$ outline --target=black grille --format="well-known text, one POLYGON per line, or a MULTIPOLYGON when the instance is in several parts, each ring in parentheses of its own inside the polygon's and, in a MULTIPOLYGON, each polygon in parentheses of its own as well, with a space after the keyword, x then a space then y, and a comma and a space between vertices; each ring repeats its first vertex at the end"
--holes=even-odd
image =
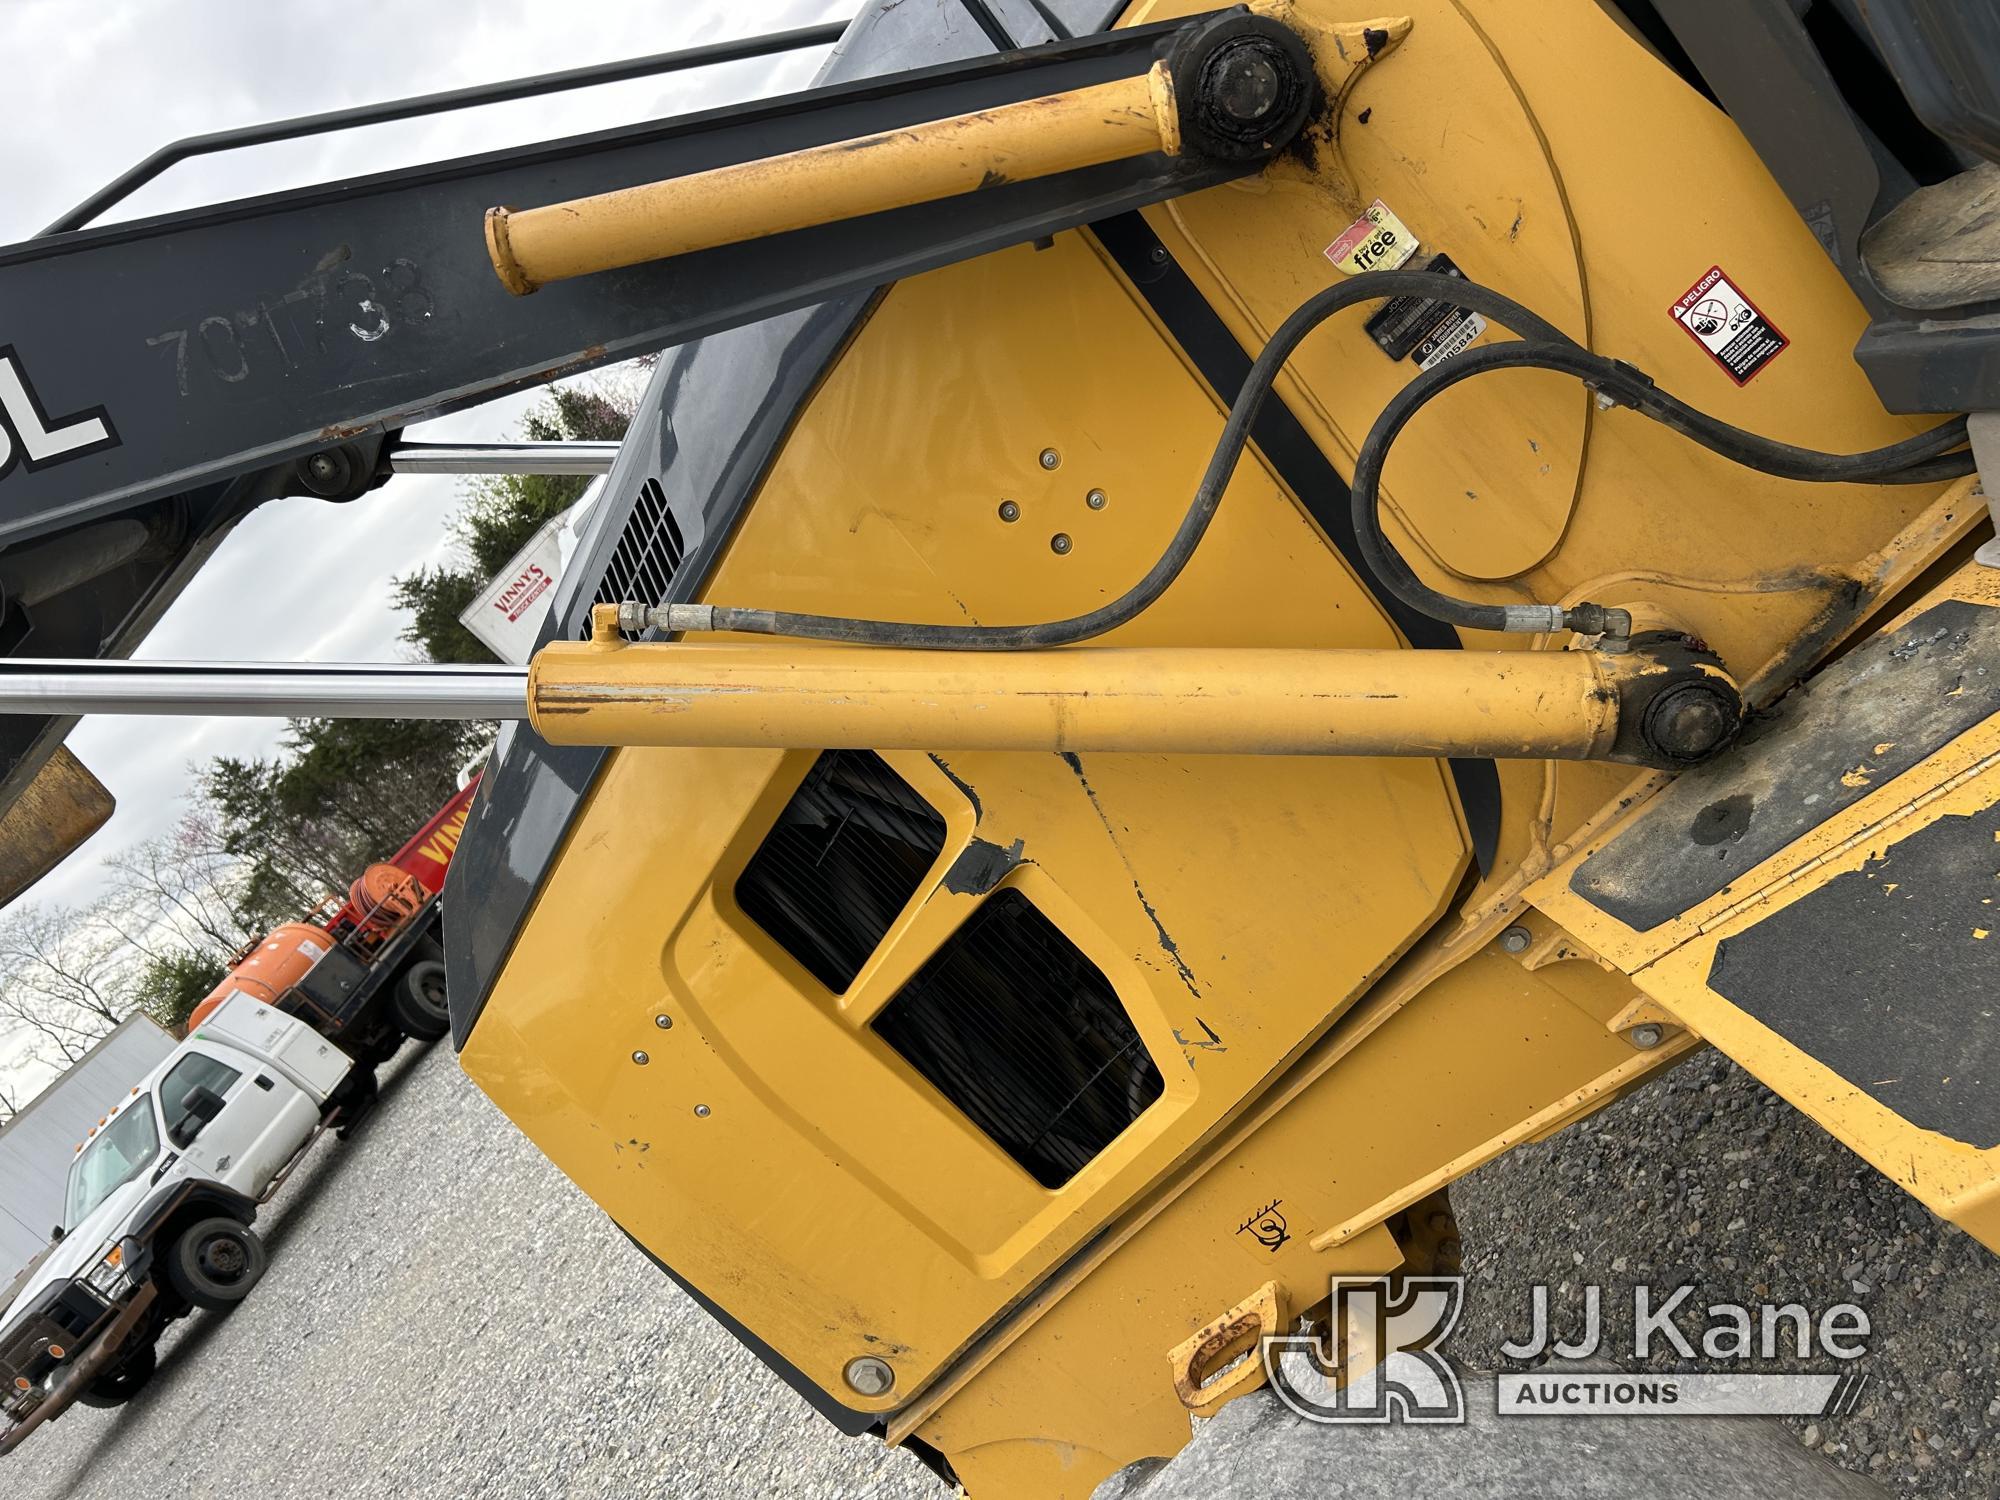
POLYGON ((72 1283, 62 1289, 46 1314, 51 1321, 72 1335, 83 1335, 93 1328, 107 1310, 106 1304, 80 1284, 72 1283))
POLYGON ((830 990, 843 993, 911 899, 943 848, 945 824, 940 814, 872 752, 841 750, 822 753, 739 879, 735 895, 742 910, 830 990))
MULTIPOLYGON (((651 608, 666 602, 668 589, 686 554, 684 535, 657 477, 645 480, 595 595, 594 604, 637 601, 651 608)), ((588 639, 592 631, 588 611, 579 626, 579 639, 588 639)), ((626 638, 636 640, 639 633, 627 631, 626 638)))
POLYGON ((985 902, 884 1008, 873 1023, 877 1034, 1046 1188, 1060 1187, 1097 1155, 1164 1091, 1161 1075, 1103 974, 1034 906, 1015 889, 1004 889, 985 902))

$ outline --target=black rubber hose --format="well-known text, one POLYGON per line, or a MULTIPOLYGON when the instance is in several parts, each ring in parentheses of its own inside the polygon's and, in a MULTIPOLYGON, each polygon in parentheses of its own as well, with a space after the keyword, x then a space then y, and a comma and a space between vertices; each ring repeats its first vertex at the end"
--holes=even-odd
MULTIPOLYGON (((1417 377, 1389 400, 1359 450, 1351 487, 1353 522, 1361 555, 1394 595, 1420 612, 1461 628, 1495 631, 1602 628, 1598 616, 1556 622, 1554 607, 1483 603, 1444 594, 1423 583, 1381 529, 1379 491, 1382 471, 1395 438, 1426 403, 1454 385, 1492 370, 1514 368, 1549 369, 1575 376, 1619 404, 1632 407, 1735 463, 1791 480, 1832 483, 1915 483, 1957 477, 1973 471, 1970 453, 1943 454, 1966 439, 1962 418, 1889 446, 1850 455, 1826 454, 1750 434, 1697 411, 1663 392, 1636 368, 1589 353, 1573 343, 1524 340, 1467 350, 1417 377)), ((1593 606, 1579 605, 1564 614, 1586 613, 1593 606)))
POLYGON ((1785 478, 1809 482, 1923 483, 1972 473, 1971 454, 1950 452, 1967 441, 1963 418, 1887 447, 1851 455, 1827 454, 1753 435, 1692 408, 1659 388, 1636 367, 1592 354, 1551 323, 1511 299, 1477 283, 1420 272, 1373 272, 1329 287, 1300 306, 1274 333, 1243 382, 1190 505, 1167 548, 1143 578, 1119 598, 1076 617, 1034 624, 997 626, 924 624, 722 606, 670 606, 685 623, 670 626, 921 649, 1002 651, 1050 648, 1092 639, 1129 621, 1158 599, 1184 569, 1205 534, 1278 372, 1307 333, 1344 308, 1397 296, 1422 296, 1471 309, 1522 336, 1518 341, 1466 351, 1411 381, 1384 407, 1357 456, 1352 491, 1354 524, 1364 558, 1390 591, 1421 612, 1462 628, 1503 631, 1603 630, 1605 612, 1597 606, 1505 605, 1459 599, 1426 586, 1382 534, 1379 513, 1379 477, 1393 439, 1426 402, 1463 379, 1498 368, 1546 368, 1574 375, 1615 403, 1628 406, 1737 463, 1785 478))
POLYGON ((1374 272, 1335 285, 1309 299, 1282 324, 1256 359, 1238 394, 1191 504, 1169 545, 1145 576, 1117 599, 1076 617, 1028 625, 943 625, 882 621, 723 606, 715 607, 703 628, 850 643, 951 650, 1022 650, 1054 647, 1091 639, 1131 620, 1160 597, 1185 567, 1205 533, 1279 370, 1305 335, 1342 309, 1399 295, 1435 296, 1448 292, 1452 303, 1474 309, 1513 331, 1551 346, 1578 347, 1558 328, 1507 297, 1482 286, 1428 272, 1374 272))
MULTIPOLYGON (((1578 362, 1561 353, 1552 355, 1547 367, 1574 374, 1622 405, 1629 406, 1737 464, 1788 479, 1824 483, 1926 483, 1933 475, 1913 479, 1906 476, 1912 465, 1942 457, 1968 442, 1966 420, 1961 417, 1891 445, 1854 454, 1832 454, 1775 441, 1740 429, 1696 409, 1657 387, 1649 376, 1627 364, 1588 354, 1578 362)), ((1974 472, 1968 451, 1953 461, 1963 465, 1951 478, 1974 472)))

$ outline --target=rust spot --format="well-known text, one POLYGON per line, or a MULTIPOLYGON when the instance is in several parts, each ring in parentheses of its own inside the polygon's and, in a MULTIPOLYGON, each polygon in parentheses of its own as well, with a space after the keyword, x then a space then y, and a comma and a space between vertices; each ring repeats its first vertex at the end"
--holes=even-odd
POLYGON ((588 346, 571 358, 543 368, 537 372, 534 378, 542 382, 553 381, 569 373, 603 361, 607 356, 607 347, 600 343, 588 346))

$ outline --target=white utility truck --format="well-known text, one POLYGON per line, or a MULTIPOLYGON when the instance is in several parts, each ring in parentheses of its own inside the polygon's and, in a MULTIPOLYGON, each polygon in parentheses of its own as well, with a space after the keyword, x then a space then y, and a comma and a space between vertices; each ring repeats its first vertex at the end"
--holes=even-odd
POLYGON ((246 993, 221 1005, 156 1069, 108 1108, 77 1149, 68 1177, 65 1210, 51 1249, 0 1316, 0 1454, 12 1451, 34 1428, 76 1403, 114 1406, 132 1397, 154 1373, 156 1341, 169 1323, 195 1309, 226 1311, 244 1298, 265 1269, 266 1251, 251 1227, 259 1210, 346 1102, 351 1059, 309 1026, 246 993))

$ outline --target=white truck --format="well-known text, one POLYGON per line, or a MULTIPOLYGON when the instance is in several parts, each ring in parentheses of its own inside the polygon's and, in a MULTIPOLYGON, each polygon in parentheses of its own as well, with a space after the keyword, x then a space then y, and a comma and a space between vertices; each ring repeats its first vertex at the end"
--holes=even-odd
POLYGON ((250 995, 238 994, 216 1010, 157 1068, 110 1107, 78 1148, 68 1176, 65 1211, 49 1253, 20 1285, 0 1318, 0 1455, 12 1451, 32 1430, 78 1402, 103 1406, 127 1401, 153 1376, 157 1340, 169 1323, 195 1309, 226 1311, 247 1296, 267 1265, 264 1247, 251 1227, 259 1210, 345 1104, 350 1057, 310 1027, 250 995))

